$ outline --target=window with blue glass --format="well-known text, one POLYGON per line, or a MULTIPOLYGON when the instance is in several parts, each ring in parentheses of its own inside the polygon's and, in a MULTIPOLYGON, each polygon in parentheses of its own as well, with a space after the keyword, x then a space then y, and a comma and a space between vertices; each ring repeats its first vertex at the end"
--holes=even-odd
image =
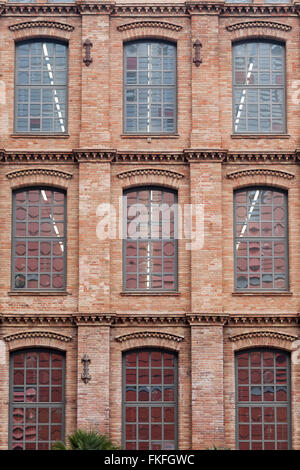
POLYGON ((249 41, 235 43, 233 47, 233 130, 235 134, 280 134, 286 132, 285 104, 285 47, 280 43, 263 40, 253 40, 249 41))
POLYGON ((176 45, 172 43, 155 40, 142 40, 133 42, 126 43, 124 50, 124 81, 125 85, 124 96, 124 132, 130 134, 139 134, 176 133, 176 45))
POLYGON ((18 43, 16 47, 15 108, 15 133, 66 133, 67 129, 67 47, 65 43, 39 39, 18 43))

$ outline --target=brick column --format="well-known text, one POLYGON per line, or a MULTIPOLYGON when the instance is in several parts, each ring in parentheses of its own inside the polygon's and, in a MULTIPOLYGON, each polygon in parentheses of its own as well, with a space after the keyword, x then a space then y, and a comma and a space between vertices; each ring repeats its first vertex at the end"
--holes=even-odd
POLYGON ((191 327, 191 373, 192 395, 192 450, 200 449, 203 450, 214 445, 219 446, 224 446, 224 405, 223 362, 223 325, 209 325, 193 324, 191 327))
POLYGON ((78 309, 80 313, 106 313, 110 311, 110 239, 100 236, 97 226, 101 220, 105 217, 105 212, 97 212, 101 208, 105 210, 104 204, 110 204, 111 183, 110 178, 110 163, 98 161, 93 163, 89 161, 79 163, 79 302, 78 309))
MULTIPOLYGON (((209 22, 207 15, 199 14, 195 11, 191 13, 192 45, 198 40, 202 42, 201 54, 202 62, 198 67, 192 62, 192 117, 191 148, 219 148, 221 145, 221 141, 219 117, 219 87, 217 79, 219 72, 219 18, 217 14, 209 16, 209 22)), ((195 55, 195 51, 193 47, 193 59, 195 55)))
POLYGON ((82 88, 81 111, 81 118, 80 147, 86 148, 88 143, 88 148, 106 148, 110 147, 109 113, 109 89, 110 83, 109 76, 110 64, 109 49, 110 51, 109 36, 109 12, 103 13, 99 15, 82 13, 82 56, 85 57, 85 49, 83 45, 88 38, 92 44, 90 54, 93 61, 87 66, 82 60, 82 88))
POLYGON ((110 329, 109 325, 78 325, 78 376, 77 389, 78 393, 77 400, 77 428, 88 430, 92 429, 109 435, 109 380, 110 360, 109 347, 110 329), (86 353, 90 360, 89 371, 91 379, 85 384, 81 377, 83 370, 82 358, 86 353))
MULTIPOLYGON (((193 232, 201 226, 204 233, 201 244, 195 244, 191 252, 191 312, 212 313, 222 312, 222 173, 221 162, 207 162, 199 160, 191 160, 190 165, 190 201, 192 205, 202 205, 203 209, 203 216, 202 220, 193 219, 193 232)), ((202 234, 198 233, 198 237, 202 234)))

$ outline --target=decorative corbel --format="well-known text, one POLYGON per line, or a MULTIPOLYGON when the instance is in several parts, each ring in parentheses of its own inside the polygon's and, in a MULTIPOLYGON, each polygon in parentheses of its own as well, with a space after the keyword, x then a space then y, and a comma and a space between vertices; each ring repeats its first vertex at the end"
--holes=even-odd
POLYGON ((89 365, 91 361, 87 354, 85 354, 81 360, 81 361, 83 364, 83 372, 81 376, 82 381, 86 384, 91 380, 91 376, 89 373, 89 365))
POLYGON ((198 68, 202 62, 201 54, 200 53, 200 49, 202 48, 202 44, 201 41, 197 39, 194 43, 193 46, 193 47, 195 50, 195 55, 193 61, 198 68))
POLYGON ((91 56, 91 49, 93 46, 92 42, 88 39, 86 39, 83 44, 83 46, 85 49, 85 58, 84 56, 83 61, 87 67, 88 66, 93 62, 93 60, 91 56))

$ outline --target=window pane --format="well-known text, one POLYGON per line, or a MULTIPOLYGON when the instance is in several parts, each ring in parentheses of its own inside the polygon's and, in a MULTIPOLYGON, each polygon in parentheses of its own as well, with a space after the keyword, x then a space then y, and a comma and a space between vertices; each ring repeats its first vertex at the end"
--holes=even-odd
POLYGON ((55 43, 45 40, 46 41, 37 40, 19 44, 16 47, 16 132, 66 132, 66 117, 65 108, 67 100, 67 46, 63 44, 55 43), (40 118, 48 116, 46 120, 40 118))
POLYGON ((154 290, 176 290, 177 259, 176 222, 177 217, 176 206, 176 194, 171 190, 156 188, 141 188, 125 192, 124 205, 126 236, 127 240, 124 244, 124 273, 125 289, 154 290))
POLYGON ((250 189, 235 192, 235 230, 235 265, 236 289, 254 289, 258 290, 287 289, 288 273, 287 234, 287 196, 285 192, 262 188, 248 188, 250 189))
POLYGON ((13 198, 13 224, 14 228, 12 249, 13 261, 13 289, 63 289, 65 282, 65 200, 65 193, 55 190, 43 188, 23 190, 15 192, 13 198))
POLYGON ((237 415, 238 425, 237 429, 238 445, 240 450, 246 449, 253 450, 268 450, 271 444, 274 450, 284 448, 288 449, 290 445, 289 426, 290 393, 288 384, 289 368, 289 355, 283 351, 269 349, 244 351, 236 354, 237 394, 237 415), (281 365, 276 363, 276 357, 282 358, 281 365), (287 385, 280 386, 281 381, 287 385))
POLYGON ((64 406, 63 402, 64 390, 64 355, 58 352, 43 350, 26 350, 13 353, 11 357, 12 367, 12 374, 10 378, 10 386, 12 390, 10 405, 12 420, 10 429, 11 449, 29 449, 34 450, 38 448, 50 451, 52 443, 59 439, 63 439, 64 406), (59 387, 56 383, 55 375, 57 372, 55 358, 58 358, 61 365, 59 387), (56 390, 56 397, 52 392, 52 399, 49 392, 51 388, 56 390))
POLYGON ((147 349, 134 352, 129 352, 124 355, 124 375, 126 384, 130 383, 136 384, 137 379, 139 384, 145 384, 138 387, 138 394, 135 393, 136 387, 131 385, 126 387, 123 391, 124 427, 124 448, 128 450, 138 447, 140 449, 174 449, 176 445, 176 433, 177 425, 176 421, 177 393, 176 387, 177 365, 176 355, 168 352, 147 349), (166 385, 169 383, 174 385, 166 385))
POLYGON ((125 132, 132 133, 138 132, 143 133, 173 133, 175 130, 175 97, 176 49, 175 45, 152 40, 126 44, 124 49, 125 83, 124 96, 125 94, 125 111, 124 115, 125 123, 125 132), (162 108, 163 102, 167 104, 166 109, 162 108), (134 102, 134 107, 130 104, 134 102))
POLYGON ((285 75, 284 52, 284 46, 278 44, 265 41, 251 41, 243 43, 238 43, 233 46, 233 80, 234 86, 233 91, 234 103, 234 133, 281 133, 285 132, 285 112, 283 104, 285 75), (282 103, 276 107, 275 103, 282 103))

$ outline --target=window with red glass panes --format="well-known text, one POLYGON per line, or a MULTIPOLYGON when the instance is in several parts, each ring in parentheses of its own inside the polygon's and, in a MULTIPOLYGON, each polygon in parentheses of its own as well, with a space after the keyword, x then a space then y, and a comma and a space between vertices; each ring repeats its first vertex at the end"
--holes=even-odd
POLYGON ((55 350, 40 349, 19 350, 11 354, 10 375, 10 414, 9 437, 9 448, 13 450, 50 450, 52 442, 64 439, 64 424, 65 402, 64 394, 65 368, 65 358, 63 354, 55 350))
POLYGON ((66 283, 65 275, 66 255, 66 197, 65 192, 57 189, 38 187, 18 190, 13 193, 13 226, 12 249, 12 290, 64 290, 66 283))
POLYGON ((291 442, 290 399, 290 360, 289 355, 286 351, 267 349, 254 349, 240 352, 236 355, 236 409, 237 449, 242 450, 290 450, 291 442))
POLYGON ((123 268, 124 290, 156 291, 173 291, 177 289, 177 194, 174 190, 157 187, 144 187, 131 189, 124 192, 124 252, 123 268))
POLYGON ((171 351, 148 349, 125 352, 123 359, 123 448, 129 450, 171 450, 177 448, 177 355, 171 351))

